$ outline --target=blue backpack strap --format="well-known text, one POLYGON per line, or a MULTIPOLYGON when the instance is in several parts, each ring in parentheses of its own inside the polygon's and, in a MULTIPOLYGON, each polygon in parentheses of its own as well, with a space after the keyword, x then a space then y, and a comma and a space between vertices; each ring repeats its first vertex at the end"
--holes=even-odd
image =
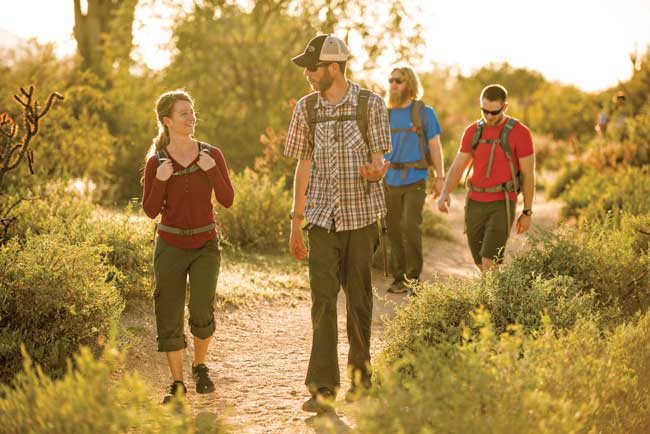
POLYGON ((156 151, 156 156, 159 164, 162 164, 163 160, 165 160, 169 159, 167 152, 163 149, 161 149, 156 151))

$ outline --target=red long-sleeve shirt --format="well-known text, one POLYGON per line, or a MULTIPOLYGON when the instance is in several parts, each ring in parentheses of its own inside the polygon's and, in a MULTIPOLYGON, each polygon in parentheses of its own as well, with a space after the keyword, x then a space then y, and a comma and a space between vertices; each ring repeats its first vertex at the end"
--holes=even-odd
MULTIPOLYGON (((146 214, 152 219, 161 214, 161 224, 182 229, 193 229, 212 224, 214 220, 213 207, 211 201, 211 196, 213 189, 218 202, 227 209, 233 204, 234 192, 229 176, 225 159, 221 151, 215 147, 210 147, 210 154, 217 164, 208 171, 199 170, 185 175, 173 176, 165 182, 156 178, 156 173, 159 163, 155 154, 147 160, 145 167, 142 206, 146 214)), ((198 248, 217 235, 215 230, 204 232, 189 236, 174 234, 158 230, 158 234, 163 240, 176 247, 184 249, 198 248)), ((179 163, 169 156, 173 165, 174 172, 184 169, 179 163)), ((198 162, 198 156, 190 165, 198 162)))

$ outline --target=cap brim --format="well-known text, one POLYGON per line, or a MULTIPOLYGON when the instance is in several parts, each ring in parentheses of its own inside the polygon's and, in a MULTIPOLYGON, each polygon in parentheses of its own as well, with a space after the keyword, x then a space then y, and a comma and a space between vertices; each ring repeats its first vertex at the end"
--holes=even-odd
POLYGON ((312 57, 313 56, 310 56, 305 53, 301 53, 300 55, 296 56, 291 59, 295 64, 301 67, 305 67, 310 66, 314 64, 312 57))

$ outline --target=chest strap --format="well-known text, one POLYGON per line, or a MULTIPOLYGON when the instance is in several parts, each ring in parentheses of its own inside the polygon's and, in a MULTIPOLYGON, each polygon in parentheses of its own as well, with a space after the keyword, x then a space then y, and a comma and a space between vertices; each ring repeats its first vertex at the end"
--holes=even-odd
POLYGON ((177 228, 169 226, 159 223, 157 226, 159 230, 170 233, 178 235, 186 236, 190 236, 201 233, 210 231, 216 228, 216 224, 214 223, 204 226, 196 228, 190 229, 185 229, 177 228))

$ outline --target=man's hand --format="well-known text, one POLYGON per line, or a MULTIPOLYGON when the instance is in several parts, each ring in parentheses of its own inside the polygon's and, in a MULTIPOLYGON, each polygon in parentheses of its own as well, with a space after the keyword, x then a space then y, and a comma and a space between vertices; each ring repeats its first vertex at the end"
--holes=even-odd
POLYGON ((521 234, 527 231, 530 227, 532 219, 532 216, 528 216, 523 214, 521 214, 518 219, 516 225, 516 232, 517 234, 521 234))
POLYGON ((197 162, 197 164, 203 171, 207 171, 209 170, 217 164, 210 154, 208 150, 202 150, 199 154, 199 158, 197 162))
POLYGON ((449 211, 449 207, 451 206, 451 201, 449 193, 446 191, 442 191, 439 197, 437 202, 438 208, 441 212, 446 213, 450 212, 449 211))
POLYGON ((162 181, 166 181, 172 176, 173 172, 173 167, 172 163, 170 159, 161 159, 161 163, 158 167, 156 173, 156 178, 162 181))
POLYGON ((291 256, 298 260, 302 260, 308 258, 308 250, 304 242, 302 231, 300 227, 300 222, 294 223, 292 220, 291 227, 290 239, 289 243, 290 251, 291 256))
POLYGON ((433 184, 432 190, 432 194, 435 200, 436 199, 441 195, 443 189, 444 183, 444 178, 436 177, 433 184))
POLYGON ((366 181, 371 182, 375 182, 380 181, 387 172, 390 164, 390 162, 386 160, 383 160, 383 165, 381 161, 373 162, 366 164, 362 164, 360 167, 360 174, 366 181))

